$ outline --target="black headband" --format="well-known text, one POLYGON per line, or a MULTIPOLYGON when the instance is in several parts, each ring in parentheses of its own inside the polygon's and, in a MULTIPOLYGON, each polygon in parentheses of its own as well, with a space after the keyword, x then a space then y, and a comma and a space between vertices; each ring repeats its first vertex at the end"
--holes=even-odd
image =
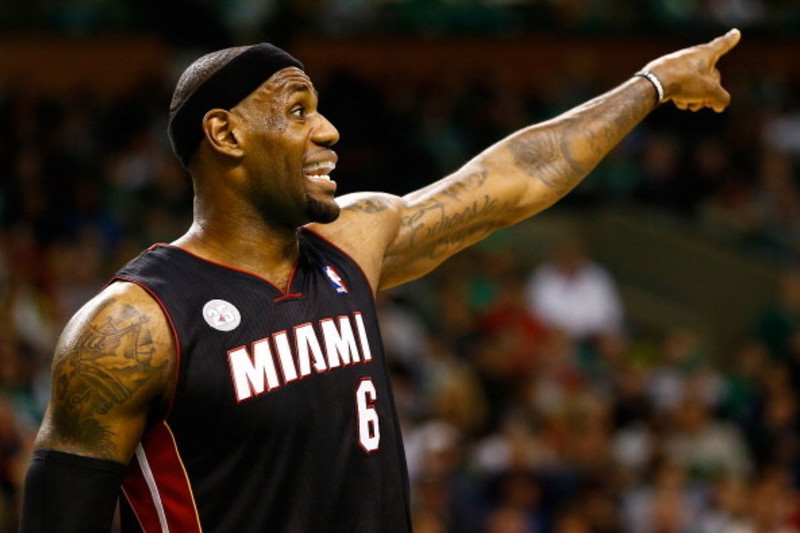
POLYGON ((175 153, 185 167, 204 135, 201 126, 202 119, 209 110, 217 108, 230 109, 240 102, 276 72, 288 67, 304 68, 300 62, 282 49, 267 43, 262 43, 248 48, 221 67, 191 93, 171 116, 168 126, 168 135, 175 153))

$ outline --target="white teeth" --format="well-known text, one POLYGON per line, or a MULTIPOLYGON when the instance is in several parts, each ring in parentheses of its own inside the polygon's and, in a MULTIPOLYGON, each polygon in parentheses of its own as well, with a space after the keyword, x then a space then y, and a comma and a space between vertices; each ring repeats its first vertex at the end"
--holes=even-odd
POLYGON ((329 173, 335 169, 335 163, 331 161, 324 161, 310 164, 304 167, 304 173, 308 174, 318 170, 327 170, 329 173))
POLYGON ((330 172, 334 170, 336 165, 333 161, 321 161, 323 162, 310 163, 303 168, 303 172, 308 179, 318 179, 330 181, 330 172), (325 174, 315 174, 321 171, 325 172, 325 174))

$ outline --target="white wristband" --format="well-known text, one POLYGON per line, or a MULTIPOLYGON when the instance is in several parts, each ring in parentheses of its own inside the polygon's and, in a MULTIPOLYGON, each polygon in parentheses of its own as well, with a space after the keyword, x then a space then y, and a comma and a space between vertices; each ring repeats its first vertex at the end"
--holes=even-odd
POLYGON ((648 70, 642 70, 635 73, 634 76, 642 77, 648 80, 655 88, 657 92, 658 103, 660 104, 664 99, 665 95, 663 86, 660 80, 655 74, 648 70))

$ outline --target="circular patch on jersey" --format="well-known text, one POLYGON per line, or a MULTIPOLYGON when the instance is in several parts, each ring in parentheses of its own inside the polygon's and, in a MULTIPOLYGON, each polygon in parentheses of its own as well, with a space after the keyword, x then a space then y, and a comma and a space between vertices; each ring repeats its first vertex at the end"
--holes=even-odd
POLYGON ((214 299, 206 303, 203 308, 203 316, 207 323, 213 328, 220 331, 231 331, 237 327, 241 321, 241 316, 239 310, 232 304, 224 300, 218 299, 214 299))

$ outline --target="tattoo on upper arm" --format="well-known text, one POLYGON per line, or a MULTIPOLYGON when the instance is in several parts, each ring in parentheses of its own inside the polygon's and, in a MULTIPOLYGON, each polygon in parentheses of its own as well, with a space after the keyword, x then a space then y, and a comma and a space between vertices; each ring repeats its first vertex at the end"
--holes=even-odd
MULTIPOLYGON (((166 360, 158 360, 150 326, 150 318, 130 305, 124 304, 120 312, 91 322, 77 339, 68 347, 55 363, 53 391, 53 423, 59 438, 66 442, 88 447, 103 457, 114 458, 113 431, 101 418, 112 409, 128 401, 162 368, 167 364, 166 360)), ((100 309, 98 316, 102 317, 110 302, 100 309)))
POLYGON ((480 195, 476 192, 482 188, 488 177, 486 169, 482 167, 474 172, 450 184, 430 198, 417 205, 411 214, 403 217, 401 224, 409 233, 408 245, 413 248, 415 256, 436 260, 455 252, 495 229, 488 221, 491 215, 504 209, 504 204, 489 194, 480 195))
POLYGON ((413 218, 402 222, 412 230, 412 244, 417 246, 416 251, 420 256, 435 259, 454 252, 473 242, 475 236, 485 236, 495 228, 486 224, 483 219, 483 215, 495 212, 500 204, 497 200, 485 194, 482 199, 474 201, 453 213, 449 214, 442 210, 438 219, 433 221, 420 223, 413 218))
POLYGON ((480 167, 480 169, 473 172, 458 181, 453 183, 442 191, 443 195, 455 201, 461 201, 464 194, 468 194, 472 191, 482 188, 486 181, 488 174, 484 167, 480 167))

